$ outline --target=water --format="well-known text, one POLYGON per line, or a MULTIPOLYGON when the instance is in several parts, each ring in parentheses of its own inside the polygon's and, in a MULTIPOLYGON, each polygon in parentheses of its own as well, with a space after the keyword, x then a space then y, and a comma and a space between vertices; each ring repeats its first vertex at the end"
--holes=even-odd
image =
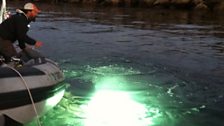
MULTIPOLYGON (((47 4, 43 3, 39 5, 42 11, 36 22, 31 24, 30 35, 44 42, 44 46, 40 50, 48 57, 56 61, 60 64, 64 71, 66 78, 65 82, 70 84, 63 99, 54 109, 50 111, 40 119, 44 126, 181 126, 223 126, 224 111, 223 107, 224 103, 224 44, 223 40, 224 36, 224 16, 218 13, 192 12, 186 11, 138 9, 122 8, 96 8, 75 6, 63 4, 59 5, 47 4)), ((11 3, 10 8, 12 10, 20 4, 11 3)), ((35 121, 28 125, 29 126, 34 125, 35 121)))

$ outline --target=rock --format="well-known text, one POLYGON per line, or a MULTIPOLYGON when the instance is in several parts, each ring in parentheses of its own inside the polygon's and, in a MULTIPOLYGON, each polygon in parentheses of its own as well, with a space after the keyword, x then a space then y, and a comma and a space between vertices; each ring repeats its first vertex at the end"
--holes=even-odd
POLYGON ((82 3, 87 4, 93 4, 93 0, 83 0, 82 3))
POLYGON ((142 2, 140 2, 140 6, 145 7, 152 7, 154 3, 156 0, 142 0, 142 2))
POLYGON ((204 2, 203 0, 192 0, 192 3, 195 5, 197 5, 201 3, 205 3, 204 2))
POLYGON ((132 0, 124 0, 124 2, 125 6, 132 6, 132 0))
POLYGON ((173 7, 181 9, 191 9, 192 7, 192 5, 191 0, 171 0, 171 3, 173 7))
POLYGON ((81 2, 81 0, 68 0, 69 3, 77 3, 81 2))
POLYGON ((220 1, 222 0, 204 0, 204 2, 208 7, 208 8, 212 10, 216 8, 218 6, 220 5, 218 4, 222 3, 220 1))
POLYGON ((120 3, 120 0, 111 0, 112 3, 116 5, 120 3))
POLYGON ((219 11, 223 11, 224 9, 224 1, 220 2, 220 4, 216 5, 214 8, 214 10, 219 11))
POLYGON ((154 5, 159 5, 170 4, 170 0, 156 0, 154 3, 154 5))
POLYGON ((192 1, 190 0, 171 0, 171 3, 174 4, 188 4, 192 1))
POLYGON ((207 10, 208 9, 207 5, 204 4, 204 3, 200 3, 196 5, 194 9, 201 10, 207 10))
POLYGON ((139 6, 142 1, 141 2, 138 0, 131 0, 131 6, 135 7, 139 6))

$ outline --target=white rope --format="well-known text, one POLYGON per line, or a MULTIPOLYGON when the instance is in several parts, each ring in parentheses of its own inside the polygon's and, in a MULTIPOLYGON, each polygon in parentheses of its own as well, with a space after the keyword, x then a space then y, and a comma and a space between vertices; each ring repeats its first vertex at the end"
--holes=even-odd
POLYGON ((41 126, 40 119, 39 121, 39 116, 37 112, 37 111, 33 98, 30 90, 25 80, 18 70, 17 70, 14 68, 6 64, 6 66, 16 72, 20 77, 27 90, 29 94, 30 99, 32 103, 33 108, 37 118, 37 122, 38 126, 41 126))

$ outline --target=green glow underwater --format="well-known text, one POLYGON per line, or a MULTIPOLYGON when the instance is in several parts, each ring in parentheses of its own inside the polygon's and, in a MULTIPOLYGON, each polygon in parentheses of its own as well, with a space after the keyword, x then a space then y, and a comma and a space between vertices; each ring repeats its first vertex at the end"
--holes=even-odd
MULTIPOLYGON (((166 125, 173 126, 176 122, 177 118, 181 118, 177 116, 178 111, 168 109, 170 110, 166 110, 166 105, 173 96, 172 92, 178 86, 174 86, 165 91, 159 86, 153 84, 154 80, 151 82, 149 82, 151 78, 148 78, 149 80, 136 79, 135 77, 140 74, 141 75, 140 71, 133 70, 132 68, 127 68, 116 66, 109 65, 111 66, 95 67, 86 66, 85 70, 80 71, 70 70, 65 70, 64 72, 67 79, 77 79, 82 80, 85 82, 91 82, 94 86, 94 91, 89 94, 91 95, 81 96, 75 95, 69 90, 66 91, 64 96, 60 103, 47 113, 43 116, 40 119, 43 126, 168 126, 166 125), (139 86, 144 84, 148 86, 147 89, 143 87, 139 88, 139 86)), ((25 126, 35 126, 35 120, 29 124, 25 126)), ((180 113, 189 112, 191 111, 185 110, 180 113)), ((70 86, 73 87, 72 83, 70 86)))

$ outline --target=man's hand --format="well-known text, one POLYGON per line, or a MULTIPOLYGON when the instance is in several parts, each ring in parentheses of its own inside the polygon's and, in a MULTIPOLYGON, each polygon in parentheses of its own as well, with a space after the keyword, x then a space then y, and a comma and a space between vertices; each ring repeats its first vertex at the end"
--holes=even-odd
POLYGON ((35 47, 38 48, 42 46, 44 44, 42 42, 38 41, 35 43, 35 47))

